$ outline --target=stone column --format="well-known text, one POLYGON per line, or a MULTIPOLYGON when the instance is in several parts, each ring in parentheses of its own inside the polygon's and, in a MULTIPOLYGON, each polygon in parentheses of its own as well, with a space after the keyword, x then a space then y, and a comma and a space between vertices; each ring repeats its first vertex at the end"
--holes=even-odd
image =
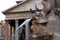
POLYGON ((29 40, 29 25, 30 24, 26 23, 26 40, 29 40))
POLYGON ((5 33, 6 37, 6 40, 8 40, 8 21, 6 19, 6 35, 5 33))
POLYGON ((18 30, 16 30, 18 27, 18 20, 15 20, 15 40, 18 40, 18 30))
POLYGON ((12 26, 10 26, 10 40, 12 40, 12 26))

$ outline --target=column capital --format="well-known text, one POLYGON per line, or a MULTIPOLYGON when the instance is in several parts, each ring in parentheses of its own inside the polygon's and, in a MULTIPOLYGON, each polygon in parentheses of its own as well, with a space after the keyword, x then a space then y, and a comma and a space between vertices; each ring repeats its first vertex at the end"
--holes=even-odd
POLYGON ((17 22, 18 24, 18 19, 15 19, 15 24, 17 22))

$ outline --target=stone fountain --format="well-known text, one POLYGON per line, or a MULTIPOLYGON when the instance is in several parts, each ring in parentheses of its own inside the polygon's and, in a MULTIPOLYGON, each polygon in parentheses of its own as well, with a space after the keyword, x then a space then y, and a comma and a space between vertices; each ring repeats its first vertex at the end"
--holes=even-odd
MULTIPOLYGON (((36 10, 35 11, 31 9, 30 9, 31 14, 32 13, 32 19, 28 19, 24 21, 17 29, 16 31, 18 31, 18 29, 21 29, 19 30, 20 35, 24 34, 24 33, 22 33, 23 32, 23 29, 24 27, 23 26, 25 26, 26 31, 25 31, 25 35, 24 35, 25 38, 23 38, 23 40, 53 40, 53 34, 54 34, 54 32, 50 34, 49 31, 47 30, 47 26, 46 25, 47 25, 47 23, 49 22, 49 20, 57 20, 55 15, 55 4, 54 4, 55 2, 52 0, 53 2, 50 1, 50 0, 43 0, 42 3, 44 7, 41 11, 37 6, 37 5, 35 5, 36 10), (29 28, 29 22, 31 21, 32 22, 31 28, 29 28), (29 34, 29 29, 31 29, 33 31, 29 34), (31 20, 32 20, 32 21, 31 20), (22 33, 22 34, 21 34, 22 33)), ((22 40, 22 39, 19 39, 22 40)), ((21 36, 20 37, 21 37, 21 36)))

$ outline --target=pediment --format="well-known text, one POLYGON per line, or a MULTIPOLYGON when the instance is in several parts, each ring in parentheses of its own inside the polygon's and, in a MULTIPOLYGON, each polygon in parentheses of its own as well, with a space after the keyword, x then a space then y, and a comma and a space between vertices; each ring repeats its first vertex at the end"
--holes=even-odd
MULTIPOLYGON (((30 11, 30 8, 34 10, 35 10, 35 5, 37 5, 40 10, 41 8, 42 10, 43 6, 41 2, 43 0, 29 0, 21 4, 17 4, 17 5, 7 10, 3 11, 3 13, 12 12, 17 12, 26 11, 30 11)), ((60 7, 60 0, 56 0, 56 7, 60 7)))
POLYGON ((34 10, 35 10, 35 5, 37 5, 39 9, 42 9, 43 5, 42 7, 41 1, 43 0, 30 0, 26 2, 21 4, 21 5, 18 6, 8 11, 9 12, 16 12, 20 11, 18 12, 23 11, 29 11, 30 9, 30 8, 34 10))

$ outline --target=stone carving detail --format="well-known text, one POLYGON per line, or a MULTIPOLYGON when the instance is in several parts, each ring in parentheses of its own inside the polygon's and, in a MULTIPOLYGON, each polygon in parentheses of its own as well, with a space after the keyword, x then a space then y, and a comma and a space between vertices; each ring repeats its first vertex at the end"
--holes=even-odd
POLYGON ((42 3, 44 7, 42 11, 42 13, 44 13, 46 17, 48 15, 51 10, 51 6, 49 2, 47 1, 49 0, 43 0, 42 3))
MULTIPOLYGON (((49 35, 51 36, 48 32, 46 27, 40 24, 42 24, 48 22, 46 17, 49 13, 51 9, 50 4, 47 0, 43 0, 42 3, 44 6, 45 7, 41 10, 35 5, 36 10, 35 11, 31 9, 30 10, 33 15, 32 16, 32 24, 31 28, 33 31, 33 33, 31 33, 30 37, 34 38, 37 38, 39 40, 38 36, 39 37, 43 37, 42 36, 49 35)), ((48 37, 50 36, 46 36, 48 37)), ((45 38, 43 38, 43 39, 44 39, 45 38)), ((34 40, 34 39, 33 38, 33 40, 34 40)), ((36 40, 37 39, 35 39, 35 40, 36 40)))
POLYGON ((42 35, 46 35, 47 34, 47 30, 46 27, 45 27, 42 25, 36 22, 36 19, 34 19, 32 20, 32 24, 31 28, 33 31, 32 37, 34 37, 35 34, 36 36, 37 37, 42 35))
POLYGON ((32 19, 35 18, 36 18, 38 24, 39 23, 43 23, 47 22, 47 16, 50 12, 51 11, 51 7, 50 3, 46 0, 43 0, 42 3, 44 7, 41 11, 35 4, 36 11, 35 11, 31 9, 30 10, 33 14, 32 19))

